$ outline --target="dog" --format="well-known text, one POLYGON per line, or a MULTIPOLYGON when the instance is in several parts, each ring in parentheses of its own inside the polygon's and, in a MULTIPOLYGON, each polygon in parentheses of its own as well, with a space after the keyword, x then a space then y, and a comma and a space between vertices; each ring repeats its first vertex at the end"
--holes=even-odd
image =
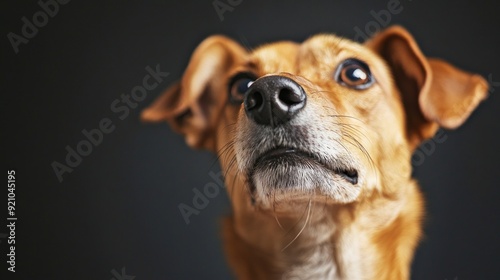
POLYGON ((422 235, 424 201, 416 181, 411 176, 411 156, 420 143, 432 137, 439 128, 454 129, 461 125, 487 95, 488 84, 481 76, 463 71, 442 60, 425 57, 410 33, 401 26, 392 26, 375 34, 362 44, 332 35, 322 34, 311 37, 302 43, 284 41, 267 44, 250 51, 227 37, 216 35, 205 39, 195 50, 181 80, 173 85, 141 113, 142 120, 149 122, 167 121, 175 132, 182 134, 190 147, 209 150, 217 154, 222 167, 233 214, 223 220, 223 236, 227 258, 238 279, 366 279, 395 280, 408 279, 414 251, 422 235))

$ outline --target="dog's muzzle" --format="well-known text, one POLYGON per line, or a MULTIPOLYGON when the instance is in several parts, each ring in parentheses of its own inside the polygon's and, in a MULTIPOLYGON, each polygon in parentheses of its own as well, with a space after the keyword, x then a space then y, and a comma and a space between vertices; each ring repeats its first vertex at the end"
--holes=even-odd
POLYGON ((293 79, 280 75, 269 75, 257 79, 248 89, 244 96, 244 115, 239 118, 235 143, 236 158, 239 170, 245 174, 252 197, 261 207, 268 207, 274 202, 293 197, 294 201, 308 201, 313 197, 323 201, 326 196, 330 201, 344 203, 353 201, 359 193, 362 181, 357 162, 342 143, 342 134, 335 120, 324 116, 336 112, 329 106, 325 106, 326 98, 319 95, 307 96, 305 88, 293 79))
POLYGON ((261 125, 267 125, 273 127, 286 123, 294 117, 306 104, 306 94, 303 88, 297 83, 291 79, 283 76, 274 75, 260 78, 254 82, 246 93, 244 99, 244 106, 247 117, 261 125))

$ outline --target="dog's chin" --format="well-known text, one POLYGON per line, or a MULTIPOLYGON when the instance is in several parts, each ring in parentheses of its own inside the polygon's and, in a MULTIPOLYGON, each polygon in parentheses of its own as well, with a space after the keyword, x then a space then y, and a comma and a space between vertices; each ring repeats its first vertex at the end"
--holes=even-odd
POLYGON ((334 165, 322 161, 313 155, 293 149, 279 148, 273 150, 258 158, 249 173, 249 177, 251 182, 255 198, 262 206, 268 206, 278 203, 288 203, 292 204, 305 203, 311 201, 325 203, 348 203, 353 201, 359 196, 360 190, 358 183, 358 174, 356 170, 338 164, 334 165))

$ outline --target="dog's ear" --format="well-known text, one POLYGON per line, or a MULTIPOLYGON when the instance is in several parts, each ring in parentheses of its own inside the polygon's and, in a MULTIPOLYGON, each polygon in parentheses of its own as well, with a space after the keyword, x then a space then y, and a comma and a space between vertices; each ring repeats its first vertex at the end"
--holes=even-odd
POLYGON ((415 149, 422 141, 433 136, 439 126, 450 129, 454 129, 463 123, 482 100, 487 97, 488 84, 481 76, 465 72, 441 60, 425 57, 419 48, 414 39, 405 29, 399 26, 394 26, 375 35, 364 44, 375 51, 386 61, 392 73, 395 83, 402 95, 402 99, 406 113, 407 134, 410 142, 415 149))
POLYGON ((194 148, 200 148, 213 149, 214 140, 213 138, 217 120, 221 113, 227 100, 227 81, 228 71, 236 64, 241 62, 247 54, 246 50, 232 40, 223 36, 211 36, 203 41, 195 50, 181 80, 169 88, 147 108, 141 114, 141 120, 151 122, 166 121, 172 126, 173 130, 184 135, 188 145, 194 148))

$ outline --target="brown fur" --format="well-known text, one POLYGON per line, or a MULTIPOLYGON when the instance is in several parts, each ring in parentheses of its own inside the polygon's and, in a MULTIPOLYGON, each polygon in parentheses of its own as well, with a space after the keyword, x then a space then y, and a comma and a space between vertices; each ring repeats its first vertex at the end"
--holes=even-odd
MULTIPOLYGON (((411 177, 411 154, 421 142, 433 136, 439 127, 452 129, 462 124, 486 95, 487 84, 482 77, 464 72, 443 61, 425 57, 410 34, 401 27, 390 27, 362 45, 331 35, 317 35, 300 44, 289 42, 281 42, 265 45, 249 52, 233 41, 223 36, 213 36, 202 42, 195 51, 181 80, 169 89, 142 114, 143 121, 167 121, 175 131, 183 134, 191 147, 208 149, 219 155, 222 168, 227 172, 225 179, 234 214, 224 220, 223 233, 228 260, 239 279, 409 279, 411 262, 415 248, 422 233, 423 199, 416 183, 411 177), (255 130, 241 106, 228 104, 228 81, 236 72, 249 71, 260 77, 273 74, 289 77, 301 86, 307 94, 310 125, 297 129, 295 133, 341 135, 338 144, 346 150, 349 158, 359 162, 359 191, 354 198, 346 197, 340 200, 316 192, 304 193, 299 189, 283 190, 276 186, 269 186, 269 197, 252 200, 248 176, 237 164, 235 145, 251 143, 255 130), (333 72, 338 64, 346 58, 357 58, 368 64, 376 81, 369 89, 358 91, 339 85, 333 78, 333 72), (272 205, 266 205, 266 199, 272 201, 272 205)), ((321 143, 329 145, 329 138, 325 136, 321 143)))

